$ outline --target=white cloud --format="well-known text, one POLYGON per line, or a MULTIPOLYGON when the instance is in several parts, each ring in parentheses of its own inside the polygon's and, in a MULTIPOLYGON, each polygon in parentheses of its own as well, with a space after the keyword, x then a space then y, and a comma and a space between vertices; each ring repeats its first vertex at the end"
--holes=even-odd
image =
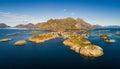
POLYGON ((0 12, 0 16, 2 17, 13 18, 24 18, 24 15, 21 15, 13 14, 9 12, 0 12))
POLYGON ((27 15, 20 15, 8 12, 0 12, 0 17, 5 17, 1 19, 0 22, 11 23, 11 24, 16 22, 16 24, 19 23, 25 23, 34 22, 33 18, 34 20, 34 18, 27 15))
POLYGON ((30 20, 23 20, 23 22, 30 22, 30 20))
POLYGON ((24 23, 28 23, 33 21, 31 20, 26 20, 28 19, 24 20, 19 20, 15 22, 24 23))

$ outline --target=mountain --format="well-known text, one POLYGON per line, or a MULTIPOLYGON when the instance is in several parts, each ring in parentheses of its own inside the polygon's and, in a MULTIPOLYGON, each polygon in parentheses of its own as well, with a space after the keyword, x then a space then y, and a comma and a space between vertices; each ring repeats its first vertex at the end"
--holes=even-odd
POLYGON ((30 23, 28 24, 26 24, 25 27, 28 28, 34 28, 34 24, 30 23))
POLYGON ((24 24, 20 24, 18 25, 14 26, 17 28, 24 28, 24 24))
POLYGON ((94 28, 102 28, 103 26, 96 24, 98 25, 93 25, 94 28))
POLYGON ((75 19, 70 17, 62 19, 51 19, 46 22, 36 24, 35 27, 36 28, 40 30, 47 30, 60 31, 64 31, 68 29, 93 29, 93 26, 87 23, 83 20, 79 18, 75 19))
POLYGON ((26 24, 20 24, 15 26, 16 28, 20 28, 33 29, 34 28, 34 24, 30 23, 26 24))
POLYGON ((6 28, 11 27, 9 26, 4 23, 0 23, 0 28, 6 28))
POLYGON ((120 28, 120 26, 118 25, 113 25, 109 26, 105 26, 102 28, 120 28))

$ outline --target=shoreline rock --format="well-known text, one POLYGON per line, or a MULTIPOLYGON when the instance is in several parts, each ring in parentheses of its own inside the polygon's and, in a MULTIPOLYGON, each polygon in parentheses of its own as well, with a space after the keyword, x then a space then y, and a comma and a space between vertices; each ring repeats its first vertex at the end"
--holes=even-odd
POLYGON ((116 40, 109 38, 104 39, 105 42, 113 43, 117 41, 116 40))
POLYGON ((33 31, 29 34, 35 35, 33 34, 39 34, 41 32, 39 31, 33 31))
POLYGON ((108 34, 103 34, 99 36, 101 37, 99 38, 102 38, 105 42, 112 43, 116 42, 117 41, 108 37, 108 34))
POLYGON ((15 36, 20 34, 20 32, 16 32, 14 33, 5 35, 8 36, 15 36))
POLYGON ((90 45, 83 47, 80 49, 80 54, 87 57, 98 57, 103 55, 103 49, 101 47, 94 45, 88 46, 90 45))
POLYGON ((15 46, 21 45, 23 45, 27 44, 27 41, 26 40, 20 40, 14 43, 15 46))
POLYGON ((108 34, 104 34, 100 35, 100 38, 104 39, 108 38, 108 34))
POLYGON ((4 38, 6 39, 1 39, 0 42, 6 42, 11 40, 11 38, 4 38))
POLYGON ((113 34, 120 36, 120 31, 118 31, 113 34))

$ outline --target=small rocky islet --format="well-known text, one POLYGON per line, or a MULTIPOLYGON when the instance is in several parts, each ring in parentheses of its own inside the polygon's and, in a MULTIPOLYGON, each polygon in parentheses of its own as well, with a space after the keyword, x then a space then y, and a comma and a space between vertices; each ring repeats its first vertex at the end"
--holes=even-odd
POLYGON ((105 42, 112 43, 116 42, 117 41, 113 39, 108 37, 108 34, 103 34, 99 36, 101 37, 99 38, 102 38, 105 42))
POLYGON ((8 34, 5 36, 15 36, 20 34, 20 32, 16 32, 14 33, 8 34))
POLYGON ((27 41, 25 40, 20 40, 16 42, 13 44, 16 46, 18 46, 27 44, 27 41))
POLYGON ((5 39, 1 39, 0 42, 7 42, 13 39, 9 38, 3 38, 5 39))
POLYGON ((120 36, 120 31, 118 31, 113 34, 120 36))

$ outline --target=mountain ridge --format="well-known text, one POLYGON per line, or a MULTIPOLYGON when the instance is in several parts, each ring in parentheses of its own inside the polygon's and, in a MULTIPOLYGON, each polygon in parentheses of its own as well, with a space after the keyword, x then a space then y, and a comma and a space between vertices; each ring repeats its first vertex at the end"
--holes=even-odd
POLYGON ((93 26, 90 24, 79 18, 75 19, 71 17, 66 17, 68 18, 58 19, 51 19, 46 22, 39 23, 35 25, 35 29, 36 28, 40 30, 47 30, 60 31, 64 31, 68 29, 93 29, 93 26))
POLYGON ((22 28, 33 29, 34 28, 34 24, 30 23, 26 24, 19 24, 13 27, 18 28, 22 28))
POLYGON ((9 28, 11 26, 8 26, 8 25, 4 23, 0 23, 0 28, 9 28))

